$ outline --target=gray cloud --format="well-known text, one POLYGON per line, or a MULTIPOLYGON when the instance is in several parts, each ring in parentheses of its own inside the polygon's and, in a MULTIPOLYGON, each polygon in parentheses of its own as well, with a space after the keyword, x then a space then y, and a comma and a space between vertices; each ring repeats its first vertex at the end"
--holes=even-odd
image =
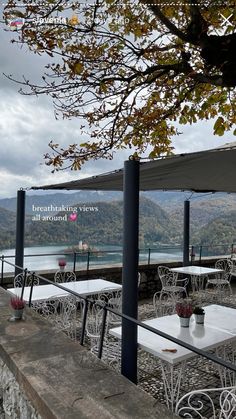
POLYGON ((214 123, 213 119, 208 121, 201 121, 195 124, 191 125, 179 125, 179 130, 183 133, 173 139, 173 144, 175 148, 175 153, 181 153, 192 152, 214 148, 218 147, 226 143, 235 141, 235 136, 230 132, 226 132, 224 136, 220 137, 213 134, 213 127, 214 123))

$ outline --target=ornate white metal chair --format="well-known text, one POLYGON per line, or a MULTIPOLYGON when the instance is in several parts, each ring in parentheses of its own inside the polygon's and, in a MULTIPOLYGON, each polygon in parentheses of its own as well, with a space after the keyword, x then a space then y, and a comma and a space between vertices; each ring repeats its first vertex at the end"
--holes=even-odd
POLYGON ((236 419, 236 387, 223 387, 221 388, 216 388, 196 390, 188 393, 183 396, 178 402, 176 406, 175 413, 182 417, 191 418, 208 419, 206 418, 215 419, 236 419))
POLYGON ((55 315, 55 326, 58 331, 62 331, 66 333, 68 337, 69 337, 74 340, 76 340, 76 334, 77 324, 76 320, 77 308, 77 299, 73 296, 67 296, 69 297, 64 297, 58 298, 58 301, 56 301, 57 305, 55 315))
POLYGON ((102 308, 104 303, 105 302, 101 301, 102 304, 100 305, 95 302, 89 302, 88 305, 87 317, 86 326, 86 334, 90 341, 91 347, 91 351, 93 352, 96 347, 96 352, 97 350, 101 332, 103 315, 103 308, 102 308))
POLYGON ((71 295, 66 296, 68 297, 57 297, 59 296, 52 297, 48 300, 37 302, 33 302, 31 308, 37 312, 49 321, 54 329, 65 332, 70 339, 76 340, 76 331, 78 326, 77 319, 77 298, 71 295))
POLYGON ((27 271, 26 276, 24 272, 21 273, 15 276, 13 283, 15 288, 20 287, 18 288, 23 287, 24 281, 24 277, 25 279, 25 286, 31 286, 31 285, 33 281, 33 285, 39 285, 39 279, 35 274, 29 273, 27 271))
MULTIPOLYGON (((102 327, 103 319, 103 314, 104 312, 103 307, 105 304, 104 300, 98 300, 95 302, 89 303, 87 320, 86 325, 86 334, 90 341, 90 349, 93 354, 97 356, 99 348, 102 327)), ((108 334, 108 320, 105 326, 105 333, 103 345, 102 355, 102 359, 109 364, 114 366, 120 362, 121 355, 121 351, 120 342, 108 334)))
POLYGON ((60 283, 65 282, 69 282, 76 281, 76 276, 74 272, 73 271, 59 270, 55 273, 54 277, 54 281, 60 283))
POLYGON ((188 279, 178 279, 178 274, 170 271, 168 267, 162 266, 158 266, 158 275, 160 279, 162 287, 161 289, 161 293, 165 294, 167 291, 167 293, 171 293, 177 298, 183 295, 184 294, 187 298, 187 292, 186 287, 188 283, 188 279))
MULTIPOLYGON (((122 310, 122 290, 117 290, 103 289, 103 293, 99 295, 98 301, 101 301, 108 304, 108 308, 109 307, 119 312, 123 311, 122 310)), ((121 324, 121 318, 120 316, 108 311, 107 316, 108 327, 113 327, 117 326, 121 324)))
POLYGON ((228 290, 230 296, 231 294, 232 296, 232 291, 230 281, 231 283, 231 275, 233 264, 231 260, 229 259, 221 259, 217 261, 216 260, 215 267, 217 269, 222 269, 224 272, 216 274, 217 275, 212 278, 208 278, 206 284, 205 290, 208 291, 208 287, 210 287, 212 291, 212 296, 214 292, 217 299, 221 300, 222 298, 224 294, 225 296, 225 291, 228 290))
POLYGON ((24 282, 25 280, 25 287, 30 286, 31 286, 33 282, 33 286, 35 286, 39 285, 39 278, 34 274, 30 272, 24 273, 26 272, 22 272, 15 276, 14 281, 13 279, 14 288, 18 288, 19 290, 20 291, 16 293, 19 297, 23 297, 24 299, 24 295, 22 296, 24 282))
POLYGON ((157 317, 161 317, 166 315, 170 315, 175 313, 175 309, 176 301, 175 295, 171 292, 167 292, 157 291, 153 296, 153 306, 157 317))

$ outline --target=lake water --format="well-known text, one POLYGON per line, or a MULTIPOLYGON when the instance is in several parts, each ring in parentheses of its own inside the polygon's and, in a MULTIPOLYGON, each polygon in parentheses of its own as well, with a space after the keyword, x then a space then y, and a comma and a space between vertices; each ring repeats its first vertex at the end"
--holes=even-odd
MULTIPOLYGON (((50 269, 58 269, 58 259, 62 257, 67 259, 67 267, 72 270, 73 266, 73 256, 66 255, 65 257, 63 250, 69 247, 68 245, 60 246, 44 246, 26 247, 25 250, 24 266, 33 271, 38 271, 50 269)), ((122 263, 122 246, 103 245, 105 246, 96 246, 96 249, 102 252, 96 256, 91 253, 89 265, 92 266, 98 265, 110 265, 122 263)), ((160 251, 151 250, 150 261, 152 263, 163 261, 164 262, 174 260, 182 260, 182 251, 170 248, 160 251)), ((81 256, 77 255, 76 269, 84 269, 87 265, 87 254, 81 256)), ((15 249, 3 249, 0 254, 6 256, 13 256, 10 258, 5 259, 14 264, 15 260, 14 257, 15 253, 15 249)), ((141 263, 148 262, 149 253, 148 255, 148 250, 140 250, 140 255, 139 259, 141 263)), ((4 263, 4 272, 9 272, 14 271, 14 268, 6 263, 4 263)))

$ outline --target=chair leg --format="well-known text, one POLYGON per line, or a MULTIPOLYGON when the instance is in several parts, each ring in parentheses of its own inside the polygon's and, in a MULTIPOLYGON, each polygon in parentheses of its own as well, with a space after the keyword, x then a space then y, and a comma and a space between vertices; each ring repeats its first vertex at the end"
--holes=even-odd
POLYGON ((185 293, 186 298, 188 298, 188 294, 187 289, 186 290, 185 287, 183 292, 185 293))
POLYGON ((233 291, 232 290, 230 282, 228 285, 229 286, 229 290, 231 297, 233 295, 233 291))

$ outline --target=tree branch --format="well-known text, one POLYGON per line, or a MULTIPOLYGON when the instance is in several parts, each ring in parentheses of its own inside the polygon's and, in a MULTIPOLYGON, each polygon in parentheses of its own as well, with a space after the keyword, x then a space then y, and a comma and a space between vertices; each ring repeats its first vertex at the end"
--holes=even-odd
POLYGON ((171 31, 171 33, 175 35, 179 38, 185 42, 190 42, 190 41, 189 37, 174 25, 161 11, 159 5, 158 7, 159 1, 160 0, 152 0, 153 5, 152 3, 150 6, 150 0, 138 0, 142 3, 148 6, 152 11, 157 18, 171 31))

